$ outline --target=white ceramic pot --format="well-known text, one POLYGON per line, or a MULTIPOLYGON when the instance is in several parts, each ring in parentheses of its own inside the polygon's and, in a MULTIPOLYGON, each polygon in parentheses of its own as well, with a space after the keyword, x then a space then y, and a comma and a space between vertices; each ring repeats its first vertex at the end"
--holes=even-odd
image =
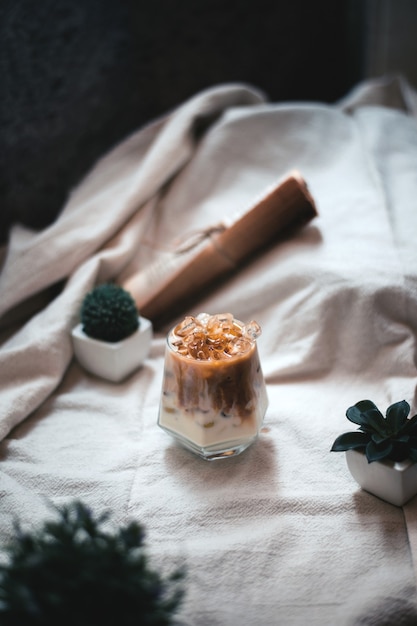
POLYGON ((417 464, 409 460, 398 462, 393 462, 388 460, 376 461, 369 463, 364 452, 356 450, 348 450, 346 453, 346 459, 348 467, 353 477, 363 489, 396 506, 402 506, 417 493, 417 464))
POLYGON ((86 335, 82 329, 82 324, 78 324, 71 332, 74 352, 80 364, 88 371, 102 378, 115 382, 121 381, 141 365, 149 353, 153 332, 152 324, 147 318, 139 317, 139 327, 132 335, 121 341, 113 343, 94 339, 86 335))

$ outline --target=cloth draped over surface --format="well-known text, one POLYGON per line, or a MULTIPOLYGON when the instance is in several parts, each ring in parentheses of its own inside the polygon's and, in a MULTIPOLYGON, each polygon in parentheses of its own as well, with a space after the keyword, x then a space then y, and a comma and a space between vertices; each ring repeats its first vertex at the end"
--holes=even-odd
POLYGON ((397 603, 415 600, 414 559, 417 554, 417 503, 413 500, 401 510, 359 490, 348 473, 343 455, 328 453, 335 436, 349 428, 344 414, 348 406, 369 397, 383 410, 394 401, 406 399, 416 413, 417 257, 414 235, 417 230, 417 96, 404 80, 396 78, 364 83, 335 106, 318 103, 271 103, 255 88, 244 85, 221 85, 200 93, 168 115, 146 126, 102 158, 71 196, 55 223, 37 234, 16 225, 4 252, 0 283, 0 381, 1 535, 9 537, 16 514, 25 525, 42 521, 50 512, 48 501, 58 504, 78 497, 96 509, 111 508, 115 524, 135 517, 144 523, 155 563, 172 563, 184 558, 188 570, 186 599, 179 615, 180 623, 192 625, 265 624, 353 624, 360 614, 389 611, 397 603), (229 311, 244 322, 255 318, 264 330, 258 343, 270 404, 259 440, 239 457, 207 464, 174 444, 156 425, 167 327, 157 328, 146 364, 121 384, 108 383, 84 372, 72 357, 70 330, 77 322, 81 299, 94 284, 109 280, 122 281, 139 268, 145 268, 188 233, 203 231, 243 210, 266 188, 295 168, 302 172, 320 214, 312 223, 261 253, 226 280, 199 297, 185 313, 229 311))

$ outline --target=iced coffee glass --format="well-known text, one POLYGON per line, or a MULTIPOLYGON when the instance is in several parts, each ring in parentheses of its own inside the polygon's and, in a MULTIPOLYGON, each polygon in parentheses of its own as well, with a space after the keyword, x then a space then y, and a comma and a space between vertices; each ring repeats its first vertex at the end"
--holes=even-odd
POLYGON ((256 340, 261 332, 259 325, 253 321, 245 325, 229 313, 213 315, 203 313, 195 317, 188 316, 168 333, 158 425, 187 448, 207 460, 220 459, 241 453, 257 438, 268 404, 265 384, 257 349, 256 340))

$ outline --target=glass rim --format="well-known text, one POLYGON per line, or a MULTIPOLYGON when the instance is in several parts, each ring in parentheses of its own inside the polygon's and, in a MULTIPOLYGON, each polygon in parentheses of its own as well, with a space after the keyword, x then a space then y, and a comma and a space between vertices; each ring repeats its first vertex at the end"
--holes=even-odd
POLYGON ((197 365, 202 364, 211 364, 215 363, 220 364, 226 364, 239 359, 246 358, 253 353, 254 350, 257 350, 257 343, 256 338, 254 339, 243 337, 245 339, 249 342, 250 346, 246 351, 236 354, 228 355, 224 358, 216 359, 200 359, 190 356, 181 354, 171 343, 171 338, 176 325, 174 325, 168 332, 165 339, 166 341, 166 345, 170 352, 182 360, 188 363, 192 363, 197 365))

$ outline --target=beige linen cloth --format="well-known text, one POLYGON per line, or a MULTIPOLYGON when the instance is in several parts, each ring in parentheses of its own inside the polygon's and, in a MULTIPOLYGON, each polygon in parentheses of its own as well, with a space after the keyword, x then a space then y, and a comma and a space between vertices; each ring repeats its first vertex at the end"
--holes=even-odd
POLYGON ((199 94, 173 112, 137 132, 103 158, 71 196, 55 224, 37 234, 16 226, 3 254, 0 293, 1 328, 0 371, 1 541, 10 537, 15 516, 27 527, 53 515, 50 506, 79 498, 97 510, 112 509, 111 525, 138 518, 145 526, 153 563, 170 569, 182 561, 187 566, 187 594, 177 621, 186 626, 359 624, 364 616, 405 614, 415 600, 413 556, 417 554, 417 503, 413 500, 402 510, 360 490, 348 473, 343 455, 328 452, 336 435, 349 429, 345 409, 360 399, 371 398, 384 410, 391 403, 405 398, 416 412, 417 254, 417 126, 415 93, 400 77, 363 84, 335 107, 318 103, 269 103, 254 87, 224 84, 199 94), (270 402, 260 439, 241 456, 208 464, 175 444, 156 424, 162 375, 166 328, 157 329, 146 364, 121 384, 108 383, 84 372, 73 359, 70 336, 84 293, 99 281, 124 279, 135 269, 144 268, 187 233, 202 230, 245 209, 266 188, 296 168, 302 173, 317 204, 319 217, 303 229, 258 256, 238 272, 196 301, 187 313, 230 311, 242 321, 257 320, 264 331, 258 342, 270 402))

